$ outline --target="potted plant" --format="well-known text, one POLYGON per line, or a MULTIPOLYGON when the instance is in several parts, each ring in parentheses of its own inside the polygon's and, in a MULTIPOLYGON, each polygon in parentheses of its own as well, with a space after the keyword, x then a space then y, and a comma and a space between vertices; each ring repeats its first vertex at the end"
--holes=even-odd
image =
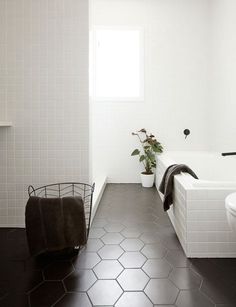
POLYGON ((139 156, 139 161, 144 164, 143 165, 145 170, 141 174, 141 178, 142 186, 145 187, 152 187, 154 183, 154 174, 153 169, 157 168, 156 167, 156 159, 155 154, 157 153, 161 153, 163 152, 163 148, 160 142, 158 142, 153 134, 148 134, 146 130, 144 128, 135 133, 133 131, 132 135, 137 136, 141 144, 142 148, 142 150, 136 149, 131 153, 131 156, 139 156))

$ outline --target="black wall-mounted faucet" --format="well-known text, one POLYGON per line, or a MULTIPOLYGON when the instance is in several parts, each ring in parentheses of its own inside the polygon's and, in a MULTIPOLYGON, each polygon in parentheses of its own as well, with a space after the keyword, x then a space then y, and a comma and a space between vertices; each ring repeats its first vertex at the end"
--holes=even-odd
POLYGON ((189 134, 190 136, 190 130, 189 129, 185 129, 183 132, 185 136, 185 140, 189 134))
POLYGON ((229 156, 236 155, 236 152, 226 152, 224 153, 220 154, 223 156, 229 156))

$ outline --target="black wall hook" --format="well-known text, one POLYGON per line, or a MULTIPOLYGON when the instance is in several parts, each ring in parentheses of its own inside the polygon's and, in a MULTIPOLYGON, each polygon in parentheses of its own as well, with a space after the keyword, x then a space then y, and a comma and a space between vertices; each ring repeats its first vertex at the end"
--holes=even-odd
POLYGON ((185 140, 189 134, 190 136, 190 130, 189 129, 185 129, 183 132, 185 136, 185 140))

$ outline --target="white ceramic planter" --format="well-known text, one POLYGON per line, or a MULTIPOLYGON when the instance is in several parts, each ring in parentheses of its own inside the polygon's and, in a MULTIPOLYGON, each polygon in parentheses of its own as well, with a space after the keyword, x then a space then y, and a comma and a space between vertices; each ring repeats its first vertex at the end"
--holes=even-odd
POLYGON ((141 179, 142 185, 143 187, 147 187, 148 188, 153 187, 154 181, 154 179, 155 175, 153 174, 142 174, 141 172, 141 179))

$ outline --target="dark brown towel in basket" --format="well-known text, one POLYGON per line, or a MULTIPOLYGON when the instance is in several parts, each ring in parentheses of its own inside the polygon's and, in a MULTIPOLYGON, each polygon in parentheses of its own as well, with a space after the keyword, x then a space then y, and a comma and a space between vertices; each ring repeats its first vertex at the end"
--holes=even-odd
POLYGON ((48 198, 43 198, 31 196, 27 203, 25 212, 26 230, 30 253, 35 256, 45 252, 56 251, 66 248, 73 247, 86 244, 86 225, 84 207, 83 201, 81 197, 48 198))
POLYGON ((173 164, 168 167, 165 172, 162 179, 161 183, 159 187, 159 191, 164 194, 163 204, 164 210, 165 211, 167 211, 170 207, 170 206, 173 202, 173 195, 174 180, 174 176, 183 172, 189 173, 191 175, 196 179, 198 179, 197 175, 186 165, 184 164, 173 164))

